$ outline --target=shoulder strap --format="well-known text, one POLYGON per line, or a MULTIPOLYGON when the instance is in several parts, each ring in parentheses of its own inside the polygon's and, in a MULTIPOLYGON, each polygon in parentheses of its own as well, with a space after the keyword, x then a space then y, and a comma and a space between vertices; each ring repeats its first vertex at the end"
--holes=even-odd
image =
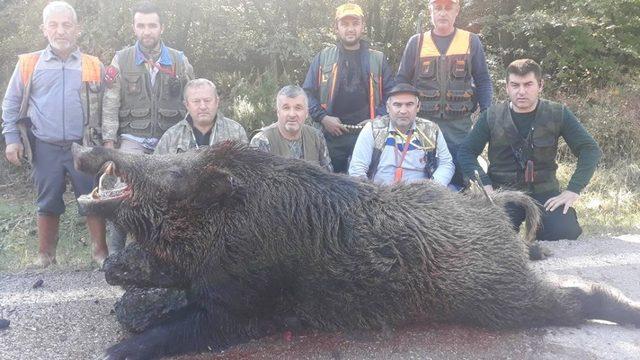
POLYGON ((387 133, 389 123, 388 116, 383 116, 385 117, 375 119, 371 122, 372 128, 372 132, 374 140, 374 147, 369 168, 367 171, 367 175, 368 179, 373 179, 373 177, 377 171, 377 168, 379 164, 382 151, 385 145, 388 132, 387 133))
POLYGON ((83 53, 81 54, 82 78, 82 82, 89 83, 100 83, 102 79, 101 72, 101 62, 97 57, 89 55, 83 53))
POLYGON ((19 60, 18 64, 20 70, 21 80, 25 87, 30 80, 32 76, 36 66, 41 54, 41 50, 37 52, 34 52, 26 54, 19 55, 19 60))

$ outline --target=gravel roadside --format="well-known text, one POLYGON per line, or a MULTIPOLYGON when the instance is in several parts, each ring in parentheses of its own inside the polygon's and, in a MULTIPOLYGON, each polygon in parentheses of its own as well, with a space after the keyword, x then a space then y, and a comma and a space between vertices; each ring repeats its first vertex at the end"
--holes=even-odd
MULTIPOLYGON (((548 328, 501 332, 451 325, 414 325, 384 332, 364 332, 356 334, 336 333, 299 333, 290 337, 286 334, 251 342, 228 350, 222 353, 183 356, 179 359, 617 359, 640 359, 640 330, 601 322, 590 322, 578 328, 548 328)), ((102 350, 129 335, 117 323, 111 310, 115 301, 121 296, 123 290, 107 285, 100 271, 78 271, 47 270, 15 273, 0 273, 0 319, 7 319, 11 322, 8 328, 0 330, 0 359, 95 359, 102 350), (43 284, 33 287, 40 279, 43 284)), ((625 235, 616 237, 589 237, 576 242, 562 241, 546 244, 555 253, 551 259, 534 263, 533 267, 551 276, 577 276, 615 286, 633 299, 640 300, 640 235, 625 235)))

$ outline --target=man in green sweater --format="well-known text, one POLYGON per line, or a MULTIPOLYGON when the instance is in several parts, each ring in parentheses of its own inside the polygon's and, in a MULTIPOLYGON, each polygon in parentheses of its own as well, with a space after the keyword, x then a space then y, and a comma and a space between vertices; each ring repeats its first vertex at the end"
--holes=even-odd
MULTIPOLYGON (((510 101, 493 105, 482 113, 473 129, 461 144, 458 155, 458 159, 465 177, 474 178, 476 169, 485 189, 489 194, 498 188, 516 189, 526 192, 543 206, 542 228, 538 229, 537 238, 541 240, 576 239, 582 231, 578 223, 576 213, 572 206, 592 177, 602 153, 598 145, 569 109, 565 105, 538 98, 543 87, 541 67, 534 61, 527 58, 513 61, 507 68, 506 89, 510 101), (556 175, 557 166, 556 159, 559 137, 563 138, 572 152, 578 159, 576 168, 565 190, 561 192, 556 175), (476 158, 489 143, 488 155, 490 164, 486 174, 481 170, 476 158)), ((525 218, 524 209, 509 203, 507 211, 514 226, 517 230, 525 218)))

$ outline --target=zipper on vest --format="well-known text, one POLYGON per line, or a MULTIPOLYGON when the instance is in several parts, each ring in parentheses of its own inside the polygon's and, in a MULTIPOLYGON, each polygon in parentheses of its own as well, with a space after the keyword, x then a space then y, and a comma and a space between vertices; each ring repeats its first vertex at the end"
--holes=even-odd
POLYGON ((447 58, 446 53, 440 55, 440 61, 438 65, 438 69, 440 77, 439 84, 440 82, 440 110, 439 108, 440 120, 445 118, 446 105, 447 107, 446 100, 446 95, 447 87, 449 79, 447 77, 447 73, 449 70, 446 65, 448 65, 446 60, 447 58))

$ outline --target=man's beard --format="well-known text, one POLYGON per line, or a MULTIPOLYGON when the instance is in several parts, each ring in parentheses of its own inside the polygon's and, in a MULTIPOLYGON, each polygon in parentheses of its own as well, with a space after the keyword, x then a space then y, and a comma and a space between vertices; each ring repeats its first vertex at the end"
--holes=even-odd
POLYGON ((360 42, 360 38, 356 38, 355 40, 347 40, 343 38, 340 39, 340 40, 343 45, 344 46, 348 46, 350 47, 356 45, 360 42))

